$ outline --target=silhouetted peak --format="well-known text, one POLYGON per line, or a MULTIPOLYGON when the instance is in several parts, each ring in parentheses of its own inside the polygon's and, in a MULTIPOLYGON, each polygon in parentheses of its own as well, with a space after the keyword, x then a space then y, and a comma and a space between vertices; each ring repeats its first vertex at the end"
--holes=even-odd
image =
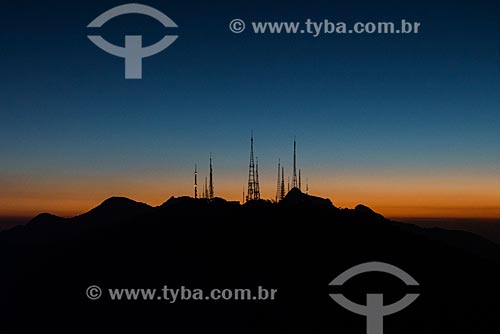
POLYGON ((152 207, 144 203, 139 202, 123 197, 112 197, 107 199, 98 206, 88 212, 74 218, 80 221, 101 220, 106 220, 113 221, 128 218, 145 213, 153 209, 152 207))
POLYGON ((329 199, 326 199, 302 193, 300 189, 293 187, 287 194, 284 199, 279 202, 280 205, 287 206, 293 206, 314 207, 334 207, 332 203, 329 199))
POLYGON ((366 216, 374 217, 384 219, 384 217, 380 214, 374 211, 370 208, 364 205, 360 204, 355 207, 355 212, 359 213, 366 216))
POLYGON ((40 224, 44 224, 48 223, 57 222, 63 220, 64 218, 48 213, 41 213, 36 216, 27 223, 27 226, 31 226, 35 224, 37 225, 40 224))
POLYGON ((295 187, 294 187, 286 194, 285 198, 290 197, 305 196, 305 195, 299 188, 295 187))
POLYGON ((355 209, 356 211, 364 213, 375 213, 372 209, 362 204, 360 204, 355 207, 355 209))
POLYGON ((128 198, 124 197, 110 197, 104 201, 97 207, 96 208, 113 208, 127 207, 139 205, 140 206, 145 205, 143 206, 147 206, 149 205, 143 203, 137 202, 128 198))

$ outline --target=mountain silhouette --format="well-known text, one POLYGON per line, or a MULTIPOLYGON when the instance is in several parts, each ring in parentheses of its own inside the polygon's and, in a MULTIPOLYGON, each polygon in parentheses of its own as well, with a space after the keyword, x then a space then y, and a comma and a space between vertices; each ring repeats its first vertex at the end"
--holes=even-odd
POLYGON ((103 202, 97 207, 84 214, 77 217, 75 219, 81 222, 92 222, 98 220, 118 221, 127 219, 127 218, 144 214, 151 213, 152 207, 146 204, 134 201, 130 199, 122 197, 111 197, 103 202))
POLYGON ((326 208, 333 207, 332 203, 329 199, 325 199, 317 197, 302 193, 298 188, 292 188, 286 195, 283 200, 279 202, 279 206, 290 207, 304 207, 312 209, 315 208, 326 208))
MULTIPOLYGON (((328 296, 334 291, 328 284, 342 272, 361 263, 376 261, 395 265, 410 274, 419 284, 416 292, 421 295, 413 304, 398 313, 384 318, 384 333, 496 333, 500 328, 498 323, 500 288, 500 246, 470 233, 424 228, 391 221, 362 204, 350 209, 338 208, 329 200, 305 194, 294 188, 278 203, 262 200, 241 204, 218 198, 212 200, 173 196, 157 208, 125 198, 113 197, 86 213, 72 218, 63 218, 48 214, 40 214, 24 226, 0 233, 0 252, 2 259, 0 281, 0 310, 3 317, 0 326, 1 333, 52 332, 122 332, 154 333, 159 331, 190 333, 208 332, 229 333, 366 333, 366 318, 344 309, 328 296), (85 295, 87 287, 98 284, 103 290, 117 288, 154 288, 159 290, 165 286, 207 289, 258 288, 278 289, 275 301, 184 301, 172 304, 163 300, 116 301, 104 296, 98 300, 90 300, 85 295)), ((370 273, 353 279, 342 287, 340 292, 357 303, 365 304, 367 293, 383 293, 386 304, 399 300, 411 289, 390 275, 370 273)))

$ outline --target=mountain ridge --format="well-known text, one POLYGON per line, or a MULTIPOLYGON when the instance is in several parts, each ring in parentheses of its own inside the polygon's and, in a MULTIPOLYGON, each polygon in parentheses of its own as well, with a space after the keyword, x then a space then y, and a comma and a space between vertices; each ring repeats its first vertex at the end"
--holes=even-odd
MULTIPOLYGON (((220 199, 211 200, 175 197, 156 207, 124 198, 112 197, 87 213, 68 219, 47 214, 39 215, 27 226, 0 233, 0 252, 3 256, 2 268, 7 274, 0 276, 0 310, 6 320, 0 323, 0 331, 8 333, 27 332, 33 325, 38 330, 46 328, 65 330, 76 323, 118 331, 129 331, 132 325, 143 329, 144 323, 166 326, 176 332, 195 333, 208 330, 220 333, 232 333, 243 324, 250 326, 244 333, 310 332, 311 324, 325 332, 355 333, 364 331, 365 320, 340 308, 328 297, 328 282, 352 266, 371 261, 386 262, 405 270, 419 282, 422 296, 407 310, 386 320, 388 333, 496 333, 500 291, 500 246, 469 234, 421 228, 417 226, 390 221, 362 204, 350 209, 336 208, 331 201, 293 191, 282 205, 260 200, 242 205, 220 199), (99 300, 91 301, 85 298, 85 289, 93 284, 108 288, 159 288, 166 283, 177 286, 217 288, 265 286, 278 289, 280 298, 272 303, 244 303, 236 301, 216 304, 190 303, 179 305, 157 302, 99 300)), ((389 299, 402 295, 401 286, 380 279, 389 299)), ((366 286, 356 284, 354 288, 346 287, 347 292, 364 302, 366 286)))
POLYGON ((296 187, 287 193, 283 200, 277 203, 266 200, 253 200, 242 204, 220 198, 209 199, 186 196, 176 197, 172 196, 165 202, 155 207, 126 197, 114 196, 108 198, 97 206, 82 214, 66 218, 47 213, 42 213, 34 217, 24 226, 17 226, 10 230, 0 231, 0 240, 7 235, 14 234, 16 239, 21 234, 31 230, 31 234, 39 233, 48 237, 59 229, 63 230, 70 229, 76 226, 80 228, 103 227, 118 225, 138 218, 172 213, 193 212, 199 211, 201 215, 215 211, 252 210, 319 210, 337 216, 349 219, 353 222, 364 223, 368 222, 389 223, 398 228, 449 244, 455 247, 473 249, 476 254, 486 254, 493 249, 500 249, 499 245, 488 239, 467 231, 457 231, 438 228, 424 228, 417 225, 393 221, 376 212, 367 206, 359 204, 353 209, 335 207, 331 200, 303 193, 296 187))

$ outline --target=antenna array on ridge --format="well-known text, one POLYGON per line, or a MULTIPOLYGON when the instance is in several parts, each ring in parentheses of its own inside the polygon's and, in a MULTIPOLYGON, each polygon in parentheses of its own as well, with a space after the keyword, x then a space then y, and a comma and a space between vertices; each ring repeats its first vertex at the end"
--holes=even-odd
MULTIPOLYGON (((296 140, 294 136, 293 147, 293 165, 292 176, 287 176, 287 188, 285 188, 285 178, 284 167, 281 163, 281 159, 278 160, 276 191, 275 201, 278 202, 284 199, 286 193, 295 188, 302 191, 302 177, 301 169, 297 169, 296 140)), ((254 156, 254 146, 253 131, 251 137, 249 169, 248 176, 248 187, 246 195, 245 190, 243 186, 243 201, 246 202, 253 200, 261 200, 260 192, 259 175, 258 158, 254 156)), ((202 187, 202 194, 201 198, 213 200, 215 197, 214 191, 213 174, 212 153, 210 153, 209 168, 209 173, 208 178, 205 177, 204 187, 202 187)), ((198 198, 198 175, 197 166, 195 163, 194 174, 194 198, 198 198)), ((309 184, 306 178, 305 190, 307 194, 309 190, 309 184)))

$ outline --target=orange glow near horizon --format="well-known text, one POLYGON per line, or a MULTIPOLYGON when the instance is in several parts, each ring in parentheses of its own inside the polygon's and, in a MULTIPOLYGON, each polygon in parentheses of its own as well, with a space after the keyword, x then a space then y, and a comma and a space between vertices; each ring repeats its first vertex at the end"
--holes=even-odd
MULTIPOLYGON (((488 175, 477 175, 465 177, 452 173, 432 176, 412 175, 412 176, 383 173, 379 175, 371 175, 364 173, 345 172, 331 177, 309 177, 310 187, 310 194, 331 199, 334 204, 339 207, 353 208, 358 204, 364 204, 387 217, 427 218, 500 218, 500 181, 493 181, 488 175)), ((192 174, 180 172, 176 175, 167 177, 148 172, 143 177, 120 175, 82 178, 58 177, 39 179, 23 177, 24 182, 18 182, 19 178, 0 179, 0 217, 32 217, 41 212, 47 212, 66 217, 74 216, 85 212, 98 205, 107 198, 114 196, 122 196, 154 206, 160 205, 172 196, 192 195, 192 174)), ((224 177, 215 178, 215 196, 231 200, 242 201, 244 180, 239 174, 225 173, 224 177)), ((274 200, 276 180, 272 174, 263 174, 261 178, 261 190, 263 198, 274 200)), ((203 191, 199 184, 199 195, 203 191)), ((329 176, 329 173, 317 173, 329 176)))

